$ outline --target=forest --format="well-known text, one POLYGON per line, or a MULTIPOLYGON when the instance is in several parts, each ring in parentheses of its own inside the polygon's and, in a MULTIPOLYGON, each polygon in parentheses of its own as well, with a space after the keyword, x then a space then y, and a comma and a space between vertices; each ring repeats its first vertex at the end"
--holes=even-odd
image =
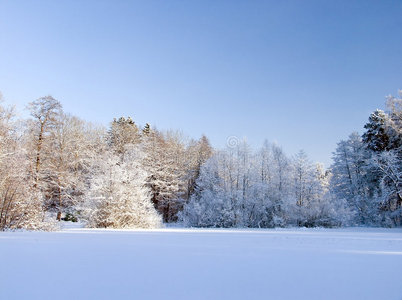
POLYGON ((402 226, 402 90, 398 96, 387 96, 386 111, 376 110, 369 115, 362 134, 354 132, 334 148, 332 165, 326 170, 320 163, 313 163, 303 150, 290 157, 278 144, 265 142, 260 149, 252 149, 245 140, 228 141, 226 149, 214 149, 205 135, 196 140, 184 136, 180 131, 160 130, 148 124, 140 126, 130 117, 120 117, 112 120, 108 128, 93 124, 63 111, 62 104, 51 96, 42 97, 28 104, 30 119, 17 118, 13 107, 0 102, 0 230, 26 229, 31 230, 56 230, 62 220, 82 223, 91 228, 157 228, 173 222, 186 227, 265 228, 295 226, 308 227, 372 226, 393 227, 402 226))

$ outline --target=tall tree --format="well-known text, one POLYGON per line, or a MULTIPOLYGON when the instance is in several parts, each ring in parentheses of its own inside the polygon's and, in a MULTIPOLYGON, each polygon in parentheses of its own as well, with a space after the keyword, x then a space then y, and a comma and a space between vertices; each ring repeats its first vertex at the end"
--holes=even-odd
POLYGON ((191 196, 194 192, 196 187, 196 181, 200 174, 201 166, 212 156, 213 150, 207 137, 204 135, 197 141, 192 141, 186 150, 186 164, 185 162, 186 170, 186 177, 187 185, 185 195, 184 194, 186 202, 191 196))
POLYGON ((296 205, 303 206, 307 202, 311 200, 311 186, 313 179, 312 175, 313 167, 310 161, 309 161, 305 152, 301 150, 294 158, 293 163, 293 175, 294 193, 296 200, 296 205))
POLYGON ((384 111, 378 109, 372 113, 369 118, 369 121, 364 127, 366 130, 362 137, 362 141, 366 144, 367 148, 371 150, 376 152, 380 152, 385 150, 389 150, 390 144, 390 138, 388 134, 387 126, 387 122, 388 116, 384 111))
POLYGON ((44 156, 45 158, 44 151, 46 151, 45 146, 51 131, 58 123, 60 114, 62 113, 62 107, 59 101, 51 96, 46 96, 29 103, 28 107, 33 118, 31 125, 34 156, 34 172, 35 186, 37 186, 39 181, 42 179, 44 174, 41 174, 44 156))
POLYGON ((82 120, 76 117, 62 113, 59 117, 58 124, 51 130, 50 139, 50 144, 52 152, 49 158, 49 190, 52 196, 48 197, 47 206, 57 210, 57 220, 61 220, 62 214, 66 209, 69 213, 73 213, 73 207, 80 202, 87 183, 87 176, 92 156, 98 151, 102 151, 102 145, 95 139, 101 139, 101 136, 95 137, 103 132, 93 128, 82 120))
POLYGON ((185 174, 185 147, 179 134, 172 132, 164 134, 156 130, 151 130, 149 134, 143 137, 142 148, 145 154, 143 161, 143 165, 148 174, 147 183, 151 190, 152 200, 156 208, 162 214, 164 222, 171 222, 176 220, 177 213, 181 208, 185 182, 184 180, 185 174))
POLYGON ((33 178, 28 176, 29 165, 29 161, 27 160, 24 146, 19 135, 19 131, 14 120, 14 114, 13 109, 7 108, 0 103, 0 230, 21 228, 30 229, 48 229, 47 224, 44 220, 44 212, 42 208, 42 200, 41 196, 33 186, 33 178))
POLYGON ((332 172, 331 185, 332 192, 340 199, 345 199, 356 213, 356 218, 355 222, 359 224, 375 224, 378 220, 378 204, 375 199, 378 193, 378 183, 373 174, 370 170, 370 166, 367 162, 370 157, 370 153, 360 137, 357 133, 352 133, 348 140, 339 142, 333 157, 334 161, 331 167, 332 172))

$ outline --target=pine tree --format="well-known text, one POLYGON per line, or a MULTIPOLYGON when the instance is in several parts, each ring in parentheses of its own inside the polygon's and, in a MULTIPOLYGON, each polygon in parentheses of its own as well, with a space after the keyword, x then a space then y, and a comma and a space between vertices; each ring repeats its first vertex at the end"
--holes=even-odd
POLYGON ((386 126, 387 122, 387 115, 381 110, 377 110, 372 113, 369 118, 369 121, 364 127, 366 130, 362 137, 362 141, 366 144, 367 148, 371 150, 376 152, 380 152, 385 150, 389 150, 390 146, 390 138, 388 134, 386 126))
POLYGON ((150 131, 151 133, 151 128, 149 123, 146 123, 142 131, 142 134, 146 136, 149 135, 150 131))

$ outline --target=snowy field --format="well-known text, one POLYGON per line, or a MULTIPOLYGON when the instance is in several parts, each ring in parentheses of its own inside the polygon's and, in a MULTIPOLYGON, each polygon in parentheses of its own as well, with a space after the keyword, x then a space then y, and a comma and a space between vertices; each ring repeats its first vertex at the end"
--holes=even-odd
POLYGON ((58 232, 10 232, 0 233, 0 253, 1 261, 0 284, 0 299, 398 299, 402 299, 402 229, 300 229, 254 230, 218 230, 176 229, 125 231, 71 228, 58 232))

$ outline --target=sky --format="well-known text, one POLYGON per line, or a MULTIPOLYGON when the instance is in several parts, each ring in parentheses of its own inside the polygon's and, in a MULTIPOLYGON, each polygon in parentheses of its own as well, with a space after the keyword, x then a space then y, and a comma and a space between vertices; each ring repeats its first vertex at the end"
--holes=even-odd
POLYGON ((0 0, 0 89, 6 104, 15 104, 22 117, 27 117, 26 104, 42 96, 51 95, 61 102, 65 111, 89 121, 107 126, 115 117, 130 116, 139 124, 143 125, 147 122, 159 129, 177 129, 194 139, 206 134, 214 147, 224 148, 229 137, 245 138, 256 149, 266 140, 277 143, 291 156, 303 148, 313 161, 321 161, 328 167, 337 142, 356 130, 361 133, 371 111, 385 108, 385 95, 395 95, 402 86, 402 1, 189 1, 152 1, 98 0, 40 1, 0 0))

